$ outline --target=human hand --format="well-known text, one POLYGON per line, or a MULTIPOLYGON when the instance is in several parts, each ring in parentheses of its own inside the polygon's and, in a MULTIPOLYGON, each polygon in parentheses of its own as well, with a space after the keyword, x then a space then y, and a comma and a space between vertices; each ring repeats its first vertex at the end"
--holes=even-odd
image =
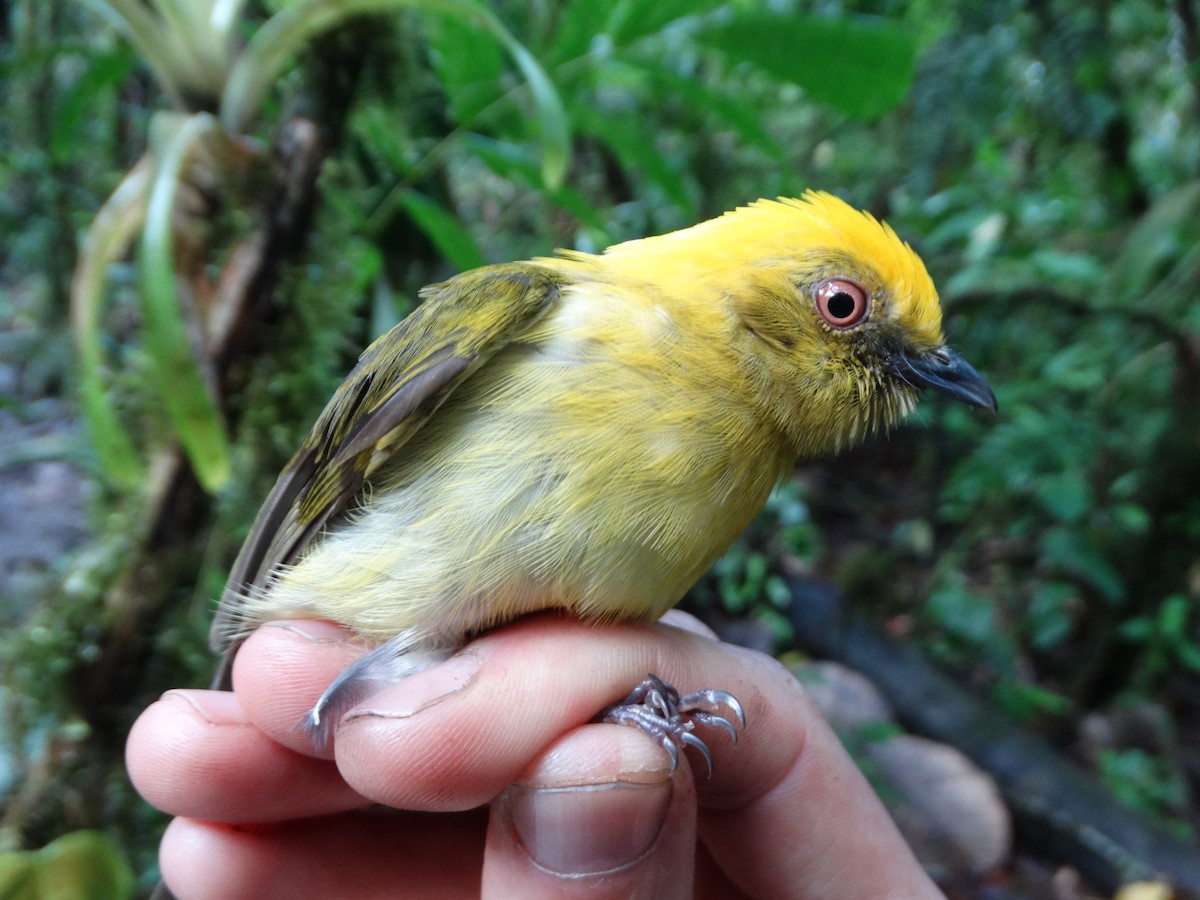
POLYGON ((675 611, 655 626, 594 626, 552 615, 534 616, 480 637, 452 659, 378 693, 345 717, 323 759, 296 725, 331 679, 364 650, 340 628, 320 621, 277 622, 259 629, 243 646, 234 665, 235 692, 171 690, 142 714, 131 733, 126 757, 133 782, 150 803, 175 816, 159 850, 164 879, 181 900, 214 897, 576 897, 939 897, 870 788, 790 673, 764 655, 716 642, 691 618, 675 611), (667 753, 634 728, 587 722, 602 708, 620 698, 650 671, 685 691, 708 686, 731 691, 744 705, 749 723, 736 747, 720 728, 702 733, 716 759, 714 776, 694 778, 686 758, 672 774, 667 753))

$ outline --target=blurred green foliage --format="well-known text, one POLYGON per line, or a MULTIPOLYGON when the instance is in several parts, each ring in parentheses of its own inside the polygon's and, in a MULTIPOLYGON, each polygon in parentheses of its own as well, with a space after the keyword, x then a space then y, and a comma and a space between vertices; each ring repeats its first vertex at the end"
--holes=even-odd
MULTIPOLYGON (((787 639, 778 561, 834 581, 898 632, 911 635, 1014 715, 1069 739, 1079 717, 1131 704, 1154 706, 1171 724, 1151 747, 1104 747, 1099 769, 1127 800, 1194 829, 1200 730, 1200 434, 1200 63, 1193 5, 1134 0, 969 3, 626 0, 616 3, 500 1, 489 5, 519 48, 463 18, 407 8, 339 28, 290 62, 239 126, 265 149, 295 115, 321 125, 328 150, 310 235, 283 275, 258 353, 235 362, 237 391, 222 400, 231 435, 229 479, 159 603, 149 663, 131 676, 118 709, 87 708, 77 682, 102 656, 115 615, 109 595, 148 526, 144 489, 105 478, 78 428, 61 449, 93 487, 87 520, 93 538, 31 582, 2 582, 14 627, 2 639, 6 807, 2 848, 40 847, 70 829, 101 827, 117 836, 141 873, 152 870, 155 821, 120 781, 120 741, 137 708, 172 683, 204 681, 201 637, 230 560, 265 490, 361 347, 404 314, 421 286, 467 266, 544 254, 559 246, 586 249, 680 227, 752 199, 821 187, 882 215, 921 252, 942 291, 949 341, 993 382, 1001 407, 994 419, 927 400, 912 425, 833 463, 805 467, 694 595, 692 603, 763 621, 777 639, 787 639), (552 147, 556 130, 567 137, 558 180, 552 147), (88 765, 96 775, 81 789, 62 785, 88 765), (532 87, 523 52, 546 74, 532 87)), ((170 103, 136 51, 77 3, 15 0, 0 23, 0 322, 0 415, 23 432, 79 419, 77 371, 68 335, 68 289, 82 236, 109 194, 147 149, 151 117, 170 103)), ((175 441, 152 378, 133 262, 110 265, 97 333, 104 349, 105 395, 136 446, 150 452, 175 441)), ((265 220, 253 203, 218 214, 196 231, 201 271, 217 274, 228 249, 265 220)), ((249 4, 239 42, 291 2, 249 4)), ((19 480, 30 455, 1 445, 0 476, 19 480)))

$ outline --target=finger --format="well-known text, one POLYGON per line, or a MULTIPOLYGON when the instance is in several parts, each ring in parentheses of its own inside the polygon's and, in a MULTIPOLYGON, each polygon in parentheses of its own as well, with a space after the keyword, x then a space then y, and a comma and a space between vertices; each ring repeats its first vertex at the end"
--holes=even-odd
POLYGON ((479 896, 479 865, 485 828, 483 814, 435 816, 377 809, 254 829, 223 826, 189 819, 176 819, 169 825, 160 848, 160 864, 165 882, 179 900, 270 900, 277 898, 320 897, 329 900, 410 897, 474 898, 479 896))
POLYGON ((712 859, 744 893, 754 896, 816 896, 835 887, 838 897, 940 896, 909 851, 877 797, 791 674, 771 658, 664 625, 595 627, 559 617, 538 615, 478 639, 460 657, 452 677, 427 671, 379 694, 348 714, 338 734, 337 760, 344 777, 364 795, 401 808, 446 809, 471 807, 496 795, 556 737, 620 697, 647 672, 656 672, 684 692, 711 686, 731 691, 742 703, 749 723, 736 747, 722 729, 708 729, 703 735, 715 758, 715 775, 697 782, 701 836, 712 859), (787 853, 764 836, 779 836, 787 842, 787 853))
POLYGON ((710 686, 727 689, 742 701, 750 721, 743 744, 735 747, 730 736, 719 727, 701 730, 716 759, 716 775, 699 786, 707 802, 732 803, 755 787, 760 772, 781 773, 794 753, 776 732, 782 727, 772 713, 770 691, 782 677, 795 681, 768 658, 664 625, 595 627, 557 616, 537 616, 480 638, 447 664, 458 670, 444 677, 436 666, 376 695, 346 715, 337 734, 336 757, 344 777, 362 793, 388 805, 429 810, 467 808, 484 803, 509 784, 550 741, 619 700, 651 671, 685 692, 710 686))
POLYGON ((484 861, 482 898, 570 898, 586 896, 590 900, 638 897, 691 899, 696 839, 696 802, 694 785, 685 760, 673 774, 663 753, 644 735, 630 728, 596 724, 575 729, 549 747, 492 806, 484 861))
POLYGON ((726 794, 718 805, 702 809, 698 828, 701 840, 716 866, 745 894, 755 897, 837 898, 847 900, 870 900, 881 897, 913 899, 943 897, 916 860, 883 805, 832 730, 817 713, 795 679, 789 675, 778 685, 776 738, 790 749, 791 761, 782 769, 763 770, 741 786, 745 796, 726 794), (784 842, 772 851, 763 846, 766 837, 784 842))
POLYGON ((289 620, 268 623, 256 630, 241 647, 234 661, 233 688, 250 719, 276 741, 298 753, 333 758, 332 746, 319 753, 314 747, 311 735, 300 727, 302 720, 328 685, 340 672, 370 649, 369 644, 357 638, 345 628, 324 620, 289 620))
MULTIPOLYGON (((478 639, 452 659, 375 695, 344 718, 335 738, 336 759, 344 777, 366 797, 399 808, 434 810, 468 809, 488 802, 513 781, 538 753, 558 735, 593 718, 604 707, 623 698, 649 671, 661 675, 684 692, 712 685, 732 691, 746 707, 755 731, 766 727, 770 705, 759 684, 755 665, 731 661, 730 648, 708 638, 664 625, 595 627, 557 615, 534 616, 478 639)), ((299 622, 259 629, 240 650, 235 672, 235 688, 249 718, 273 739, 296 747, 295 722, 305 713, 340 667, 358 651, 343 644, 311 639, 300 631, 319 623, 299 622)), ((753 763, 748 771, 776 771, 791 759, 776 741, 753 741, 735 750, 724 731, 709 728, 704 738, 718 758, 717 777, 701 787, 710 796, 725 788, 739 795, 738 771, 746 767, 721 765, 719 757, 730 752, 774 755, 765 764, 753 763)), ((747 653, 745 659, 753 662, 766 658, 747 653)))
POLYGON ((151 804, 170 814, 227 822, 259 822, 323 814, 361 807, 369 802, 346 785, 332 763, 292 753, 251 726, 232 693, 212 691, 182 690, 169 692, 143 712, 131 730, 126 749, 127 767, 135 787, 151 804))

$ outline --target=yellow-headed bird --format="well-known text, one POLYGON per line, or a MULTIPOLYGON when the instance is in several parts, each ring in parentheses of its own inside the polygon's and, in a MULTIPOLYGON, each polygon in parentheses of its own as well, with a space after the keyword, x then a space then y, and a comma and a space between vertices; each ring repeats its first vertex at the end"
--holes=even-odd
POLYGON ((212 634, 213 647, 229 659, 246 633, 271 618, 329 618, 382 645, 342 674, 310 714, 309 725, 322 743, 342 713, 372 689, 442 660, 477 632, 537 610, 559 608, 591 620, 653 620, 670 608, 746 526, 796 461, 849 447, 912 411, 919 389, 930 388, 971 405, 995 409, 993 392, 975 370, 944 345, 937 293, 920 259, 890 228, 827 193, 808 192, 803 198, 761 201, 685 230, 617 245, 600 255, 575 253, 474 270, 424 289, 422 305, 371 345, 329 403, 268 497, 232 570, 212 634))

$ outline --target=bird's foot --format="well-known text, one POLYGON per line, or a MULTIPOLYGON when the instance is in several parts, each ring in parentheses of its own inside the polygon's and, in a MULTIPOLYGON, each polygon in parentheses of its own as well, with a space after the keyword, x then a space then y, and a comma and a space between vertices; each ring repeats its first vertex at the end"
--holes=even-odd
POLYGON ((710 778, 713 770, 713 757, 705 742, 693 733, 696 725, 717 726, 728 731, 736 744, 739 729, 746 726, 744 710, 738 700, 727 692, 719 690, 701 690, 681 696, 675 688, 650 673, 623 701, 604 710, 599 717, 601 721, 637 727, 662 746, 670 755, 672 772, 677 767, 680 750, 687 746, 694 747, 704 757, 710 778), (722 707, 730 711, 737 724, 729 716, 717 714, 722 707))

